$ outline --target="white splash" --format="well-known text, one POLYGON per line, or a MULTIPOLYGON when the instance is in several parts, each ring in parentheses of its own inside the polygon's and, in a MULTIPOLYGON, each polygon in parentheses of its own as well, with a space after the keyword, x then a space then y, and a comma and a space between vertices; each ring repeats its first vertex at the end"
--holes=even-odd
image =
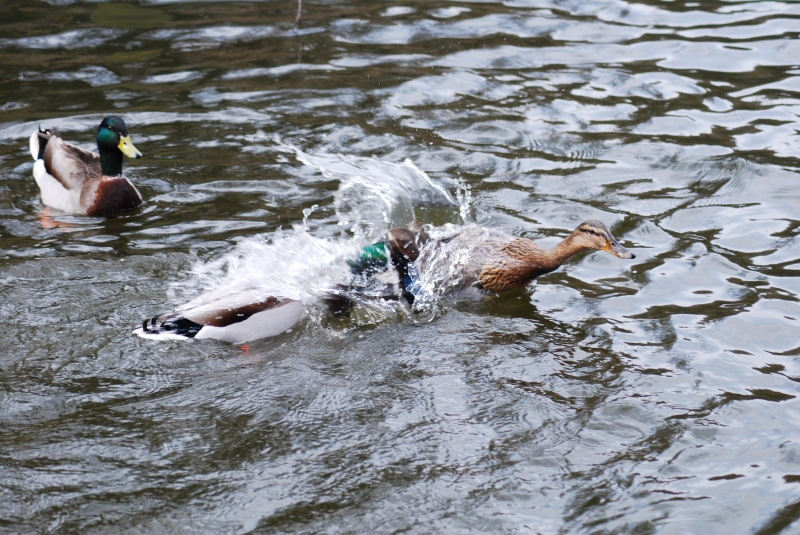
POLYGON ((261 236, 242 240, 235 249, 221 258, 207 263, 198 263, 193 267, 191 284, 195 287, 202 287, 210 290, 206 295, 213 298, 215 294, 226 294, 233 306, 258 302, 270 296, 297 300, 307 305, 316 302, 338 285, 347 283, 351 276, 347 261, 356 258, 364 242, 357 240, 334 240, 317 238, 309 234, 303 226, 295 225, 292 232, 277 231, 271 237, 261 236))
POLYGON ((373 236, 382 235, 387 229, 406 225, 415 219, 414 206, 458 206, 459 204, 444 187, 434 182, 428 175, 407 159, 400 163, 386 162, 373 157, 362 157, 349 155, 320 153, 311 155, 295 146, 276 140, 281 150, 295 154, 299 161, 317 169, 327 178, 340 181, 340 185, 334 196, 334 205, 339 223, 358 235, 373 236))
MULTIPOLYGON (((350 237, 325 239, 312 236, 308 230, 308 220, 318 206, 304 209, 302 223, 293 226, 293 230, 243 239, 232 251, 217 260, 196 263, 189 280, 173 286, 172 293, 194 297, 177 311, 220 302, 230 309, 274 297, 302 303, 307 316, 321 323, 328 317, 327 302, 331 295, 344 292, 353 305, 348 320, 351 326, 379 323, 397 317, 411 317, 411 310, 400 296, 399 280, 393 269, 388 269, 383 279, 379 276, 364 280, 354 276, 349 262, 355 261, 364 246, 383 239, 388 228, 406 225, 415 219, 414 206, 459 206, 460 213, 453 210, 453 217, 466 218, 469 210, 469 190, 461 185, 458 191, 458 201, 444 188, 408 160, 401 163, 385 162, 377 159, 335 154, 309 154, 292 145, 280 144, 280 149, 295 154, 300 161, 317 169, 326 177, 341 182, 334 198, 334 206, 340 223, 353 233, 350 237), (198 288, 207 289, 202 295, 195 297, 198 288)), ((425 303, 437 301, 438 290, 429 289, 425 303)), ((432 279, 424 279, 424 283, 434 289, 436 282, 432 279)))
POLYGON ((433 319, 441 310, 445 303, 454 299, 478 299, 486 294, 471 285, 469 277, 471 256, 475 245, 490 238, 490 231, 473 224, 464 226, 448 224, 438 228, 428 228, 430 240, 421 250, 418 260, 409 268, 413 281, 410 290, 415 296, 413 309, 417 317, 425 321, 433 319), (468 241, 446 239, 457 235, 469 236, 468 241))

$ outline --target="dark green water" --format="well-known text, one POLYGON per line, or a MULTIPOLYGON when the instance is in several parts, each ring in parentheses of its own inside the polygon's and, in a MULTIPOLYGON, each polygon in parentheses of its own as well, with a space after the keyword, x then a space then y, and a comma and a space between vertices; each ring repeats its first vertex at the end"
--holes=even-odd
MULTIPOLYGON (((510 0, 506 2, 306 2, 298 27, 294 2, 171 2, 129 3, 5 0, 0 12, 0 533, 309 533, 774 534, 800 531, 800 277, 800 4, 785 2, 663 2, 510 0), (335 322, 312 314, 290 332, 253 344, 249 351, 212 341, 154 343, 130 335, 143 318, 179 305, 219 279, 219 260, 263 239, 276 243, 308 214, 307 234, 346 247, 353 213, 377 232, 407 216, 342 193, 354 178, 335 162, 359 166, 364 178, 397 185, 406 158, 461 201, 462 208, 430 207, 417 197, 415 213, 441 224, 468 219, 552 246, 584 219, 602 219, 638 258, 629 262, 599 253, 580 255, 529 291, 516 291, 479 302, 445 303, 430 323, 387 311, 335 322), (140 209, 108 219, 79 218, 44 208, 32 176, 26 138, 39 126, 59 128, 68 140, 90 148, 102 116, 122 114, 144 158, 124 165, 146 200, 140 209), (307 166, 288 146, 324 163, 307 166)), ((287 238, 288 253, 300 253, 299 241, 287 238)), ((273 274, 285 265, 252 265, 273 274)))

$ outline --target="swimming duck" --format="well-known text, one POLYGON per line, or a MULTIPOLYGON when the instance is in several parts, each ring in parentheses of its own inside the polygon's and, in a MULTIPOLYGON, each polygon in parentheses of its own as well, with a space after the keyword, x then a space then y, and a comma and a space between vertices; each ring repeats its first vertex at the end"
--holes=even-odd
POLYGON ((635 255, 622 247, 604 224, 596 220, 587 220, 580 224, 571 234, 552 249, 544 250, 533 240, 522 237, 515 237, 502 232, 473 225, 459 228, 453 232, 426 242, 413 263, 413 270, 424 279, 427 274, 433 271, 446 276, 446 281, 438 280, 438 284, 446 283, 451 291, 473 287, 493 293, 497 293, 528 285, 538 277, 554 271, 573 255, 585 249, 601 250, 623 259, 633 259, 635 255))
POLYGON ((97 144, 99 154, 79 148, 63 141, 60 132, 54 128, 34 132, 29 139, 30 151, 34 160, 33 175, 41 191, 42 201, 45 205, 74 214, 104 217, 140 206, 142 199, 140 193, 127 178, 122 175, 122 157, 140 158, 142 154, 132 144, 125 122, 121 117, 106 117, 100 124, 97 135, 97 144))
MULTIPOLYGON (((384 240, 363 248, 357 258, 349 263, 354 277, 376 277, 388 270, 396 272, 398 284, 387 284, 385 292, 374 294, 380 298, 398 300, 404 298, 412 304, 422 280, 431 279, 430 273, 444 266, 450 278, 433 276, 438 284, 447 285, 450 292, 474 287, 487 292, 500 292, 527 285, 539 276, 553 271, 575 254, 586 249, 603 250, 623 259, 633 259, 635 255, 620 245, 605 225, 598 221, 590 220, 582 223, 566 238, 553 249, 545 250, 532 240, 472 225, 460 228, 443 236, 431 238, 425 226, 415 223, 408 229, 391 229, 384 240)), ((199 297, 174 311, 144 321, 142 327, 133 332, 145 337, 160 338, 211 338, 238 344, 257 339, 277 335, 292 327, 302 316, 304 308, 300 301, 271 297, 254 302, 236 300, 236 292, 223 288, 199 297)), ((352 305, 353 288, 333 288, 325 300, 330 311, 337 315, 346 314, 352 305)))
MULTIPOLYGON (((271 296, 248 300, 248 288, 224 287, 202 295, 170 312, 144 320, 141 328, 136 329, 134 333, 146 338, 161 339, 215 339, 236 344, 241 344, 256 339, 274 336, 284 332, 300 320, 305 310, 304 304, 297 300, 271 296)), ((427 236, 424 229, 393 229, 388 232, 386 240, 364 247, 356 258, 348 263, 353 277, 365 283, 374 279, 378 281, 389 265, 394 266, 398 273, 408 275, 408 264, 417 257, 419 238, 427 236)), ((332 288, 324 300, 329 310, 336 315, 347 314, 353 305, 354 290, 361 297, 365 296, 366 284, 332 288)), ((402 296, 409 297, 402 284, 378 282, 369 294, 371 298, 396 300, 402 296)))

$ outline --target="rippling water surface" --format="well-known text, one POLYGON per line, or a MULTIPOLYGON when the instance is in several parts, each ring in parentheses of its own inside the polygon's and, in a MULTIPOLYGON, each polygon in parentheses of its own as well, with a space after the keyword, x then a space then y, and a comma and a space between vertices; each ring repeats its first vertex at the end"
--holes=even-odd
POLYGON ((0 4, 0 387, 0 531, 12 533, 542 533, 776 534, 800 531, 800 165, 800 3, 565 0, 306 2, 297 27, 295 2, 93 2, 9 0, 0 4), (171 309, 241 271, 273 281, 291 265, 312 266, 324 255, 344 254, 413 216, 440 225, 472 222, 554 245, 584 219, 601 219, 637 257, 630 262, 599 253, 578 255, 530 291, 514 291, 479 302, 449 302, 424 321, 401 308, 364 307, 346 319, 313 310, 291 331, 243 348, 210 341, 152 343, 130 335, 144 317, 171 309), (124 163, 146 200, 142 208, 108 219, 77 217, 44 208, 34 181, 26 137, 39 125, 59 128, 67 139, 90 148, 102 116, 122 114, 144 159, 124 163))

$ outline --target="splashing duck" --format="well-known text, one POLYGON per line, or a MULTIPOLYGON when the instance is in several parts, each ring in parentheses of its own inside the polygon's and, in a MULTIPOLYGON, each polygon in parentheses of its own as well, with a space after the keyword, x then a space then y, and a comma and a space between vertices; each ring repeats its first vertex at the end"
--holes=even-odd
MULTIPOLYGON (((140 336, 157 340, 174 339, 215 339, 240 345, 253 340, 279 335, 292 327, 304 315, 305 307, 299 300, 274 296, 261 296, 257 299, 247 299, 248 293, 237 288, 223 287, 206 293, 168 313, 157 315, 144 320, 142 326, 133 332, 140 336)), ((428 237, 424 229, 415 227, 411 229, 392 229, 387 234, 387 239, 364 247, 354 260, 348 262, 353 284, 349 286, 337 286, 329 290, 323 300, 328 309, 336 315, 347 315, 354 304, 353 297, 366 297, 365 289, 367 285, 373 286, 368 298, 377 299, 396 300, 405 295, 412 303, 413 297, 403 288, 411 282, 408 273, 409 263, 417 256, 420 237, 428 237), (400 284, 378 282, 386 273, 391 274, 395 272, 400 275, 400 284), (379 283, 371 285, 374 280, 379 283)))
POLYGON ((33 174, 41 192, 42 202, 46 205, 69 213, 92 216, 104 217, 139 206, 142 201, 141 194, 122 173, 123 155, 139 159, 142 155, 133 145, 124 120, 119 117, 106 117, 100 124, 97 135, 98 153, 82 149, 63 141, 60 132, 54 128, 47 130, 39 130, 31 135, 29 144, 31 154, 35 161, 33 174))
MULTIPOLYGON (((371 277, 393 269, 400 282, 382 294, 380 298, 414 302, 416 288, 428 272, 445 263, 455 278, 448 282, 451 290, 477 288, 486 292, 497 293, 525 286, 540 276, 553 271, 578 252, 588 249, 601 250, 623 259, 632 259, 636 256, 622 246, 602 222, 590 219, 580 224, 567 238, 550 250, 543 249, 535 241, 472 225, 435 238, 430 237, 425 226, 415 223, 407 229, 391 229, 384 240, 363 248, 357 259, 349 262, 353 275, 360 278, 371 277), (452 253, 456 251, 459 258, 454 261, 452 253)), ((224 288, 204 295, 170 313, 159 315, 145 321, 134 333, 151 338, 211 338, 238 344, 279 334, 290 328, 302 317, 304 306, 297 300, 270 297, 257 302, 237 303, 231 301, 230 295, 224 288)), ((349 288, 334 288, 324 301, 333 314, 347 314, 353 303, 349 288)))

